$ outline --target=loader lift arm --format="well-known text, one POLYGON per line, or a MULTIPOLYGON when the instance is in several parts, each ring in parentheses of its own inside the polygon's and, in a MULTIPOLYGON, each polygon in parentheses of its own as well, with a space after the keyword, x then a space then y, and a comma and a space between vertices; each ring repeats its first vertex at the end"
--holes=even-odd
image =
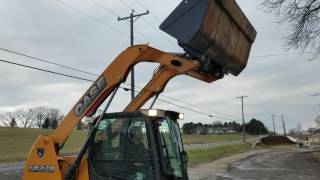
POLYGON ((81 120, 85 116, 90 117, 95 111, 118 85, 126 80, 128 73, 135 64, 142 62, 155 62, 160 64, 161 66, 159 70, 145 87, 129 105, 125 111, 132 111, 137 110, 156 93, 162 91, 168 81, 172 78, 177 75, 185 74, 207 82, 211 82, 218 79, 215 76, 202 73, 196 70, 202 65, 196 60, 191 60, 166 53, 146 45, 138 45, 136 46, 130 47, 121 53, 103 72, 101 76, 97 79, 66 116, 62 122, 52 135, 55 143, 62 143, 69 135, 73 129, 81 120), (104 89, 99 89, 105 85, 104 89), (95 95, 98 91, 99 93, 95 95))
POLYGON ((201 64, 196 60, 191 60, 166 53, 146 45, 138 45, 136 46, 130 47, 121 53, 103 72, 101 76, 97 79, 66 116, 62 122, 52 135, 55 143, 62 143, 69 135, 73 129, 81 120, 85 116, 90 117, 95 111, 118 85, 126 80, 128 73, 135 64, 142 62, 156 62, 160 64, 160 68, 150 81, 136 97, 127 107, 124 111, 134 111, 139 109, 140 107, 157 93, 162 91, 169 80, 175 76, 185 74, 203 81, 212 82, 219 79, 213 75, 205 74, 197 71, 201 64), (95 95, 96 91, 100 91, 99 94, 95 95), (102 90, 98 90, 105 85, 105 86, 102 90))
MULTIPOLYGON (((130 112, 138 110, 151 98, 162 91, 169 80, 175 76, 184 74, 206 82, 211 82, 220 78, 212 74, 204 73, 197 70, 201 67, 201 63, 197 60, 192 60, 177 56, 158 50, 147 45, 137 45, 128 48, 119 55, 103 72, 80 99, 67 115, 52 135, 46 136, 41 136, 37 139, 29 153, 26 163, 24 179, 28 179, 28 172, 32 164, 39 164, 40 162, 36 156, 40 148, 44 146, 49 155, 45 154, 47 160, 45 160, 47 164, 53 164, 57 167, 62 166, 58 163, 58 159, 63 159, 63 157, 59 156, 59 145, 63 143, 71 133, 74 128, 81 120, 85 116, 90 117, 111 93, 116 88, 123 82, 125 81, 129 72, 134 65, 141 62, 152 62, 159 63, 160 65, 157 71, 149 82, 131 102, 124 110, 130 112)), ((54 176, 60 178, 64 176, 60 168, 54 176)))

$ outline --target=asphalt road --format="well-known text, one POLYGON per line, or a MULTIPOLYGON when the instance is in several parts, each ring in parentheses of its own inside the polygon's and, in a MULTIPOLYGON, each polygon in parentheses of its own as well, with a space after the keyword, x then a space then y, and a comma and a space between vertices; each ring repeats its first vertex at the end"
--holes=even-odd
MULTIPOLYGON (((200 144, 194 144, 184 145, 184 149, 186 150, 199 149, 211 148, 227 145, 232 145, 241 144, 242 142, 242 140, 238 140, 236 141, 230 141, 214 143, 200 144)), ((248 139, 245 141, 251 143, 257 140, 257 138, 249 138, 251 139, 248 139)))
MULTIPOLYGON (((5 163, 1 164, 0 162, 0 180, 21 180, 22 170, 24 166, 24 162, 20 162, 18 163, 5 163)), ((184 146, 186 150, 195 149, 211 148, 216 147, 227 145, 230 145, 239 144, 243 141, 229 141, 225 142, 214 143, 202 144, 198 144, 184 145, 184 146)), ((251 142, 255 140, 255 138, 251 139, 247 140, 250 142, 251 142)))
MULTIPOLYGON (((273 151, 255 155, 240 161, 236 162, 232 164, 227 172, 218 174, 212 173, 207 176, 209 177, 201 180, 269 180, 319 180, 320 174, 319 168, 320 166, 320 161, 314 158, 311 152, 299 151, 273 151)), ((21 180, 21 169, 23 166, 23 162, 15 164, 0 164, 0 180, 21 180)))
POLYGON ((314 158, 311 152, 293 151, 294 152, 284 151, 282 152, 269 152, 255 155, 244 160, 239 161, 232 164, 228 172, 211 177, 207 179, 228 180, 288 180, 320 180, 320 161, 314 158))
POLYGON ((24 166, 24 162, 20 162, 18 163, 8 163, 0 164, 0 180, 21 180, 22 178, 22 170, 24 166))

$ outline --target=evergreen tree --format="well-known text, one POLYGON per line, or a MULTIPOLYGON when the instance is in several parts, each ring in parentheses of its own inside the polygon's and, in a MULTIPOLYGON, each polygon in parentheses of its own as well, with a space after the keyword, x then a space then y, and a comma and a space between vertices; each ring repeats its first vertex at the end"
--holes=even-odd
POLYGON ((194 125, 191 121, 190 123, 185 123, 182 127, 183 133, 186 134, 192 134, 194 130, 194 125))
POLYGON ((43 123, 42 126, 43 129, 49 129, 50 125, 50 120, 47 116, 47 119, 46 117, 43 123))
POLYGON ((15 118, 12 118, 9 125, 11 126, 9 127, 16 127, 17 125, 15 118))
POLYGON ((257 135, 261 134, 265 134, 269 132, 268 131, 267 129, 261 121, 254 119, 253 119, 247 124, 246 125, 246 132, 248 132, 250 134, 257 135))
POLYGON ((56 129, 58 125, 58 120, 54 118, 54 119, 51 120, 50 127, 52 129, 56 129))

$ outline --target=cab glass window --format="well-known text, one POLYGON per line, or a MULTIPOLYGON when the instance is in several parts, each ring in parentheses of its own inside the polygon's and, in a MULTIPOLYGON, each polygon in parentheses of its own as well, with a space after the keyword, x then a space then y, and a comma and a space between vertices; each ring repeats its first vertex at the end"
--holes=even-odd
POLYGON ((122 118, 120 119, 105 119, 100 122, 94 141, 90 155, 90 159, 93 169, 104 179, 144 180, 153 179, 153 169, 151 155, 151 150, 149 147, 148 134, 145 122, 143 118, 122 118))
POLYGON ((177 133, 176 127, 178 127, 170 121, 169 118, 164 118, 163 120, 159 122, 159 128, 161 143, 161 150, 163 155, 168 161, 169 166, 173 169, 174 175, 179 178, 183 176, 183 172, 182 167, 183 169, 183 164, 180 157, 181 152, 180 152, 182 148, 180 147, 182 146, 181 142, 180 133, 177 133))

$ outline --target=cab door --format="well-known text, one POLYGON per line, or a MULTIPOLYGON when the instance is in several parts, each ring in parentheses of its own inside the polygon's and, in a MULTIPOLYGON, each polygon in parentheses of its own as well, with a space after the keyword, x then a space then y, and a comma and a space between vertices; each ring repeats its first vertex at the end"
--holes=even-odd
POLYGON ((166 116, 162 120, 158 121, 157 130, 159 149, 161 160, 161 165, 163 173, 168 176, 172 176, 172 179, 186 180, 188 179, 187 170, 187 159, 186 154, 183 147, 179 126, 175 119, 171 119, 171 118, 166 116))
POLYGON ((117 114, 117 118, 109 117, 103 119, 100 123, 89 153, 89 162, 90 180, 104 180, 108 179, 117 180, 152 180, 156 179, 154 176, 153 158, 152 160, 153 152, 151 146, 148 140, 148 128, 146 125, 145 117, 134 117, 134 114, 127 117, 121 114, 117 114))

